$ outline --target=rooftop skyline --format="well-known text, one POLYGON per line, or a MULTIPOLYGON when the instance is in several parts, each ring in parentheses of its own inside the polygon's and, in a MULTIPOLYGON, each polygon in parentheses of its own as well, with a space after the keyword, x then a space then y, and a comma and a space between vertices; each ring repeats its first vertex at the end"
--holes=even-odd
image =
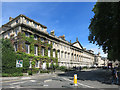
POLYGON ((90 23, 90 19, 94 16, 94 13, 92 11, 93 6, 94 8, 95 2, 3 2, 2 5, 2 25, 8 22, 9 21, 9 17, 13 17, 14 18, 20 14, 22 14, 28 17, 41 24, 46 26, 47 28, 48 33, 50 33, 51 30, 53 30, 55 31, 55 35, 58 36, 65 35, 65 39, 68 41, 72 40, 72 43, 76 41, 76 38, 77 36, 79 41, 83 47, 84 48, 93 50, 95 53, 96 55, 99 51, 101 54, 101 56, 106 56, 102 51, 102 49, 98 49, 98 46, 97 46, 93 44, 89 43, 88 39, 89 31, 88 27, 90 23))

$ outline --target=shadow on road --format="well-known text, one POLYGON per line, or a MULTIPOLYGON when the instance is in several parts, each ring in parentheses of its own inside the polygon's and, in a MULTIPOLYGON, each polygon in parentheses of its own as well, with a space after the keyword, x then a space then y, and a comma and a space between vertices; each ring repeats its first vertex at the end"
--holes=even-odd
POLYGON ((77 73, 78 79, 79 80, 83 80, 84 81, 85 80, 96 81, 106 84, 111 84, 111 71, 99 69, 95 70, 85 71, 70 71, 60 74, 58 74, 58 76, 62 76, 67 77, 72 80, 75 78, 73 78, 75 73, 76 75, 77 73))

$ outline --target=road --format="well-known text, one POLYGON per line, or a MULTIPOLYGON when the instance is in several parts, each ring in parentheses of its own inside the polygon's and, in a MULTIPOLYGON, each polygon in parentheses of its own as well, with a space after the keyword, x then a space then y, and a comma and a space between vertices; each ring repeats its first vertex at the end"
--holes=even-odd
POLYGON ((95 70, 97 69, 93 70, 89 70, 75 71, 65 72, 67 73, 62 72, 50 74, 37 74, 33 76, 25 77, 19 77, 15 79, 11 80, 12 79, 3 79, 2 84, 2 88, 117 88, 120 86, 112 84, 111 85, 110 72, 111 71, 99 69, 95 70), (73 83, 74 75, 75 74, 77 74, 78 78, 78 87, 75 87, 73 83))

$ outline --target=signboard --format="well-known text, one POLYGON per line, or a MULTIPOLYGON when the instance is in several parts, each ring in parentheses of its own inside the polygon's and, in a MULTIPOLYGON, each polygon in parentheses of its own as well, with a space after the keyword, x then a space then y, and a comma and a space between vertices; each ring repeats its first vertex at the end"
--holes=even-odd
POLYGON ((16 60, 16 67, 23 67, 23 60, 16 60))

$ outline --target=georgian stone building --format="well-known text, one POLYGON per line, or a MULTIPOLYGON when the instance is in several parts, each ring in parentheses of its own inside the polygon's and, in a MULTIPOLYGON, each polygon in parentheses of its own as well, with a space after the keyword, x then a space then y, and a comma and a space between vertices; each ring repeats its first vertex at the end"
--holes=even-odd
MULTIPOLYGON (((95 61, 95 55, 93 51, 91 50, 87 50, 83 48, 83 47, 78 40, 77 38, 76 41, 77 42, 72 43, 65 40, 65 35, 57 37, 56 35, 55 37, 54 31, 51 31, 50 35, 47 31, 47 27, 29 18, 24 15, 20 15, 14 18, 10 17, 9 20, 9 22, 3 25, 0 31, 0 33, 4 39, 9 38, 14 38, 14 45, 15 51, 19 51, 17 50, 21 47, 20 46, 18 42, 19 41, 18 34, 20 33, 24 33, 26 38, 27 36, 28 38, 32 35, 34 36, 34 40, 38 41, 40 39, 40 41, 43 43, 41 44, 38 42, 38 44, 34 44, 34 52, 33 52, 35 56, 39 56, 40 55, 49 57, 58 58, 58 62, 59 66, 65 66, 69 68, 70 67, 77 66, 75 67, 83 66, 81 67, 86 66, 90 67, 94 65, 95 61), (48 44, 50 46, 52 43, 52 47, 48 47, 47 48, 43 45, 47 45, 48 44), (47 54, 44 53, 46 52, 47 54)), ((29 42, 25 41, 24 44, 25 44, 25 48, 23 47, 21 48, 26 50, 22 50, 28 54, 32 53, 31 52, 31 46, 29 42)), ((41 62, 39 59, 36 63, 35 67, 39 68, 41 63, 41 62)), ((46 66, 46 62, 42 63, 43 67, 44 69, 46 66)), ((32 61, 31 59, 30 62, 32 61)), ((49 64, 50 66, 50 61, 49 64)))

